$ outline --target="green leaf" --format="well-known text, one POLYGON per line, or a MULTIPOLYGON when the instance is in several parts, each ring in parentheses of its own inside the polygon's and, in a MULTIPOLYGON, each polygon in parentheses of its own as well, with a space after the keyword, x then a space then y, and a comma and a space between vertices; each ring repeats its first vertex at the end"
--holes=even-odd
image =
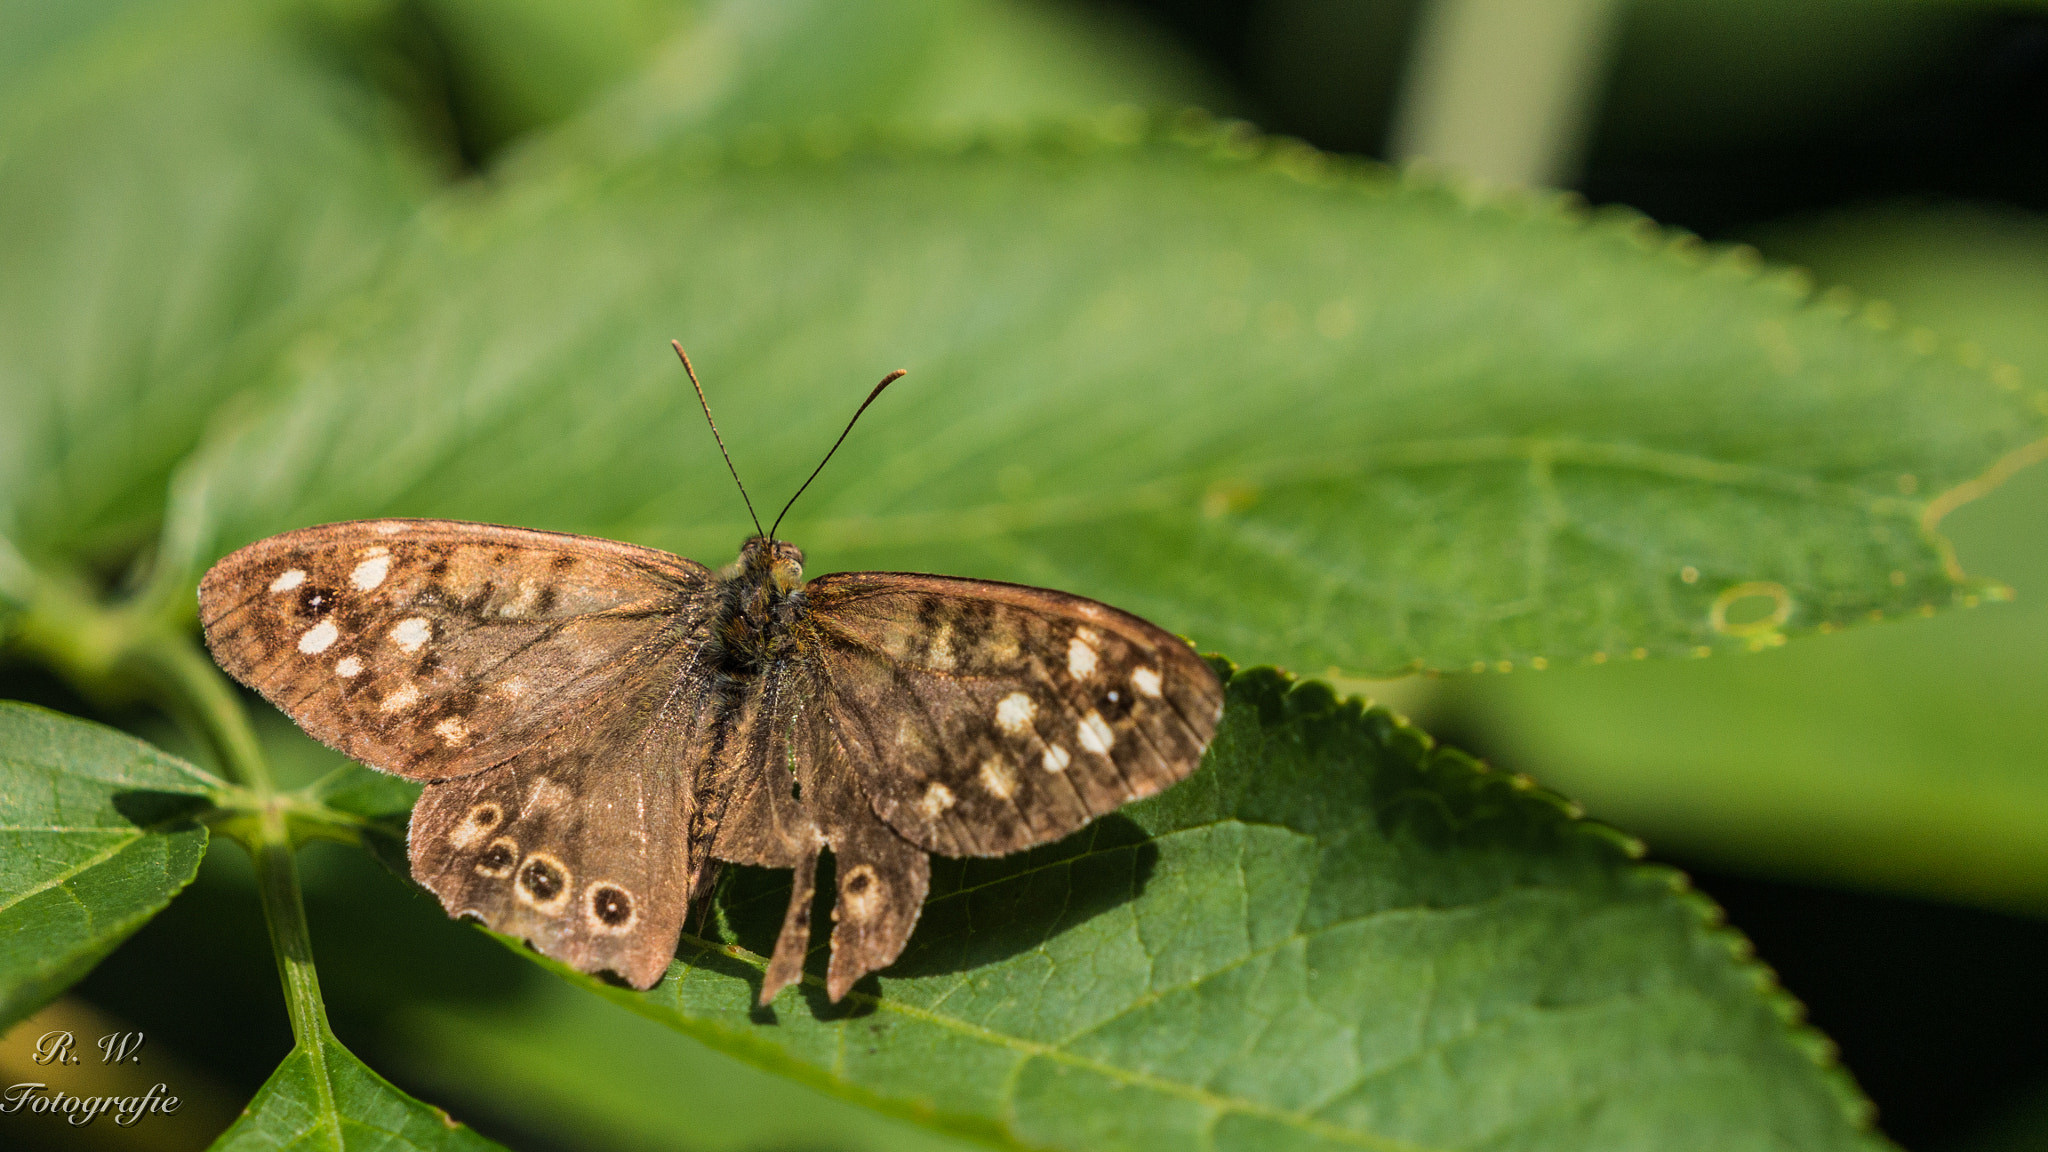
MULTIPOLYGON (((1665 853, 1751 872, 1927 895, 2038 913, 2048 910, 2048 762, 2039 710, 2048 685, 2039 661, 2048 639, 2048 609, 1998 606, 1957 617, 1862 630, 1750 659, 1479 678, 1454 686, 1442 708, 1504 763, 1582 798, 1594 814, 1637 830, 1665 853)), ((2036 525, 2048 502, 2030 507, 2036 525)))
POLYGON ((396 1041, 384 1059, 438 1096, 487 1108, 554 1146, 672 1149, 678 1152, 749 1152, 761 1149, 831 1148, 837 1152, 961 1152, 988 1146, 876 1110, 733 1059, 693 1039, 558 980, 541 978, 524 994, 491 1002, 437 1001, 409 1012, 398 1021, 396 1041))
POLYGON ((232 1, 145 5, 58 50, 11 84, 0 110, 0 282, 0 534, 32 561, 97 562, 147 543, 160 521, 167 477, 224 401, 260 384, 269 364, 306 323, 376 266, 385 241, 412 212, 428 186, 425 168, 381 106, 313 49, 293 5, 232 1))
POLYGON ((1908 203, 1861 208, 1790 221, 1759 231, 1752 239, 1776 257, 1809 265, 1828 281, 1844 285, 1901 311, 1905 322, 1929 326, 1951 337, 1970 340, 1978 355, 1989 357, 1995 370, 2016 365, 2038 387, 2048 376, 2048 329, 2036 321, 2048 304, 2048 280, 2041 261, 2048 258, 2048 216, 2005 207, 1961 204, 1932 207, 1908 203))
MULTIPOLYGON (((943 43, 953 3, 923 0, 703 0, 643 67, 595 100, 589 113, 534 141, 531 149, 544 156, 619 157, 698 133, 732 133, 752 126, 825 126, 828 135, 844 131, 842 119, 895 111, 903 90, 925 71, 943 43)), ((466 0, 443 0, 455 9, 466 0)))
MULTIPOLYGON (((2048 470, 2036 467, 1949 518, 1959 557, 1968 570, 1995 572, 2015 584, 2019 602, 1876 629, 1859 629, 1753 660, 1479 678, 1455 686, 1439 712, 1510 766, 1531 772, 1665 850, 1730 868, 1928 895, 2037 913, 2048 905, 2048 723, 2040 702, 2048 697, 2048 536, 2048 470)), ((1781 225, 1758 238, 1769 250, 1802 259, 1885 301, 1911 332, 1924 322, 1970 340, 1963 353, 2018 390, 2048 379, 2048 276, 2048 218, 2005 210, 1887 206, 1781 225)))
MULTIPOLYGON (((904 120, 964 121, 1087 113, 1120 104, 1166 107, 1198 106, 1224 112, 1234 101, 1200 64, 1171 40, 1124 10, 1066 0, 971 0, 946 6, 943 33, 917 75, 885 86, 896 103, 885 110, 904 120)), ((843 118, 844 107, 830 110, 843 118)))
POLYGON ((422 788, 419 784, 349 762, 306 789, 307 798, 323 807, 322 817, 337 814, 353 823, 353 832, 363 848, 400 877, 411 877, 407 846, 410 812, 422 788))
POLYGON ((55 997, 162 908, 193 878, 208 843, 207 830, 193 818, 207 809, 221 782, 145 744, 99 725, 10 701, 0 701, 0 1031, 55 997))
POLYGON ((268 1080, 239 1120, 211 1146, 221 1152, 255 1152, 268 1149, 318 1148, 336 1152, 352 1149, 375 1149, 379 1152, 488 1150, 502 1147, 454 1121, 446 1113, 407 1096, 363 1064, 329 1034, 322 1036, 317 1060, 302 1044, 290 1053, 268 1080))
POLYGON ((324 356, 305 356, 290 398, 197 469, 180 520, 205 555, 294 525, 390 513, 454 516, 620 536, 722 563, 749 528, 665 342, 680 335, 693 350, 742 471, 770 509, 808 473, 871 378, 909 366, 786 524, 812 568, 921 569, 1055 586, 1107 600, 1249 659, 1366 672, 1749 647, 1813 629, 1978 594, 1949 575, 1942 543, 1923 522, 1936 500, 2044 433, 2036 399, 1824 304, 1740 252, 1707 255, 1637 219, 1584 217, 1550 203, 1485 205, 1183 119, 1148 142, 1143 119, 1117 114, 1024 137, 886 140, 820 161, 809 136, 754 135, 733 153, 679 148, 612 171, 535 180, 497 200, 437 214, 353 331, 324 356))
MULTIPOLYGON (((605 46, 605 30, 622 17, 680 25, 639 71, 596 99, 590 114, 536 143, 542 155, 623 156, 696 134, 749 135, 759 144, 770 125, 800 131, 824 148, 842 146, 854 123, 868 119, 959 124, 982 116, 1012 120, 1132 103, 1151 106, 1220 105, 1225 97, 1194 63, 1171 49, 1163 38, 1127 19, 1074 4, 1026 0, 717 0, 685 4, 620 0, 613 21, 586 22, 536 4, 532 24, 511 34, 497 7, 472 0, 437 0, 437 7, 471 30, 464 46, 490 58, 482 64, 510 105, 569 104, 563 96, 528 95, 552 80, 534 61, 562 56, 564 43, 617 58, 622 54, 605 46), (558 22, 566 25, 542 47, 539 32, 558 22)), ((553 83, 572 84, 573 64, 553 83)))
POLYGON ((124 12, 143 3, 162 3, 166 0, 17 0, 0 7, 0 92, 4 92, 20 78, 32 74, 43 61, 66 50, 71 45, 89 38, 93 32, 124 12))
POLYGON ((645 995, 569 974, 598 993, 737 1056, 938 1129, 1025 1148, 1362 1148, 1783 1149, 1878 1148, 1864 1103, 1744 944, 1673 871, 1637 864, 1624 836, 1575 819, 1566 805, 1315 683, 1296 684, 1268 669, 1233 676, 1224 720, 1206 766, 1194 777, 1059 844, 1001 860, 935 861, 934 891, 903 960, 833 1008, 815 974, 764 1012, 752 1004, 788 888, 785 876, 745 871, 721 893, 721 918, 734 943, 690 942, 664 982, 645 995))
POLYGON ((418 11, 429 21, 447 58, 452 101, 472 148, 488 154, 523 133, 571 117, 594 96, 633 77, 679 28, 700 17, 707 5, 696 0, 590 0, 570 6, 553 0, 423 0, 418 11))

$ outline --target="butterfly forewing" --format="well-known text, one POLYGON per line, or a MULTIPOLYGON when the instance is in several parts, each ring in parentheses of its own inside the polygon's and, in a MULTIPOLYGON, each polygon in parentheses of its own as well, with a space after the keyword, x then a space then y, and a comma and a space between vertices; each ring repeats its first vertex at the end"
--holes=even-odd
POLYGON ((200 588, 201 617, 215 658, 236 678, 254 687, 315 737, 358 760, 412 779, 443 779, 472 773, 515 755, 681 645, 702 645, 709 574, 704 567, 663 552, 591 538, 496 526, 432 520, 385 520, 324 525, 261 540, 230 555, 208 573, 200 588))
POLYGON ((847 573, 824 576, 807 586, 807 608, 842 743, 877 812, 911 843, 947 855, 1000 855, 1058 838, 1123 803, 1155 793, 1193 772, 1215 728, 1223 702, 1218 679, 1185 642, 1139 618, 1079 596, 994 582, 897 573, 847 573))

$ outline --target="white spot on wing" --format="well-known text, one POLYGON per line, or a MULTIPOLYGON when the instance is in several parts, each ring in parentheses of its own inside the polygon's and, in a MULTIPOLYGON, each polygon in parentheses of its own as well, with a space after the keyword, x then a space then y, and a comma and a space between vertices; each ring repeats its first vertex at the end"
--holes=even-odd
POLYGON ((1021 691, 1013 691, 998 702, 995 715, 996 725, 1011 736, 1021 734, 1030 727, 1036 708, 1030 696, 1021 691))
POLYGON ((277 593, 285 592, 294 589, 304 582, 307 574, 301 569, 293 568, 282 573, 269 585, 270 591, 277 593))
POLYGON ((1016 792, 1016 779, 1014 771, 1008 761, 992 756, 981 764, 979 770, 979 779, 984 789, 997 798, 1005 800, 1010 799, 1016 792))
POLYGON ((344 678, 351 678, 359 674, 363 668, 363 664, 359 657, 352 655, 341 658, 334 667, 335 674, 344 678))
POLYGON ((389 637, 402 650, 410 654, 418 651, 431 639, 432 633, 430 622, 425 617, 412 617, 401 621, 389 631, 389 637))
POLYGON ((909 751, 918 751, 926 747, 921 729, 907 716, 900 719, 896 736, 896 742, 899 748, 909 751))
POLYGON ((943 784, 935 781, 929 784, 925 794, 919 803, 919 810, 929 819, 935 819, 951 808, 955 802, 954 794, 943 784))
POLYGON ((375 525, 373 530, 382 535, 390 536, 404 531, 406 526, 402 522, 386 521, 375 525))
POLYGON ((841 880, 839 905, 854 922, 866 922, 880 912, 887 899, 874 868, 867 864, 860 864, 849 870, 841 880))
POLYGON ((543 778, 536 780, 530 791, 526 807, 527 812, 543 811, 561 807, 572 799, 572 795, 566 787, 550 779, 543 778))
POLYGON ((350 582, 359 590, 368 592, 379 586, 387 576, 392 559, 388 554, 380 554, 360 562, 351 573, 350 582))
POLYGON ((438 722, 433 729, 436 735, 447 745, 452 747, 463 743, 469 737, 469 731, 463 719, 459 717, 449 717, 438 722))
POLYGON ((485 802, 473 806, 465 818, 450 835, 451 842, 459 849, 470 849, 497 827, 502 818, 502 813, 496 804, 485 802))
POLYGON ((956 666, 956 657, 951 647, 952 628, 950 623, 942 623, 936 632, 927 650, 926 660, 931 668, 941 671, 950 671, 956 666))
POLYGON ((417 703, 420 697, 420 691, 416 684, 407 683, 402 685, 385 698, 380 705, 380 710, 387 713, 406 709, 417 703))
POLYGON ((1107 754, 1115 742, 1114 733, 1098 712, 1090 710, 1077 726, 1077 740, 1085 750, 1098 754, 1107 754))
POLYGON ((330 620, 324 620, 305 632, 298 641, 298 647, 301 652, 310 655, 317 654, 325 650, 335 642, 339 635, 338 627, 330 620))
POLYGON ((1156 698, 1161 696, 1161 678, 1158 672, 1150 668, 1141 667, 1132 672, 1131 683, 1141 695, 1156 698))
POLYGON ((1098 663, 1096 651, 1082 635, 1077 634, 1070 642, 1068 650, 1068 670, 1074 679, 1086 679, 1094 674, 1098 663))
POLYGON ((1071 754, 1061 745, 1049 745, 1044 753, 1042 762, 1044 767, 1047 771, 1056 773, 1064 770, 1071 763, 1071 754))

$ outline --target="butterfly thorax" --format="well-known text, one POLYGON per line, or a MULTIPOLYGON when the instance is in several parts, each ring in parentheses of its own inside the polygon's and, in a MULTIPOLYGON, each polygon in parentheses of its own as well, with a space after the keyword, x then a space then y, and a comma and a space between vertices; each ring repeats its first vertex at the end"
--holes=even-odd
POLYGON ((718 572, 722 606, 715 633, 721 638, 725 669, 736 674, 751 674, 787 655, 785 649, 794 643, 792 625, 801 617, 803 605, 802 572, 803 553, 793 544, 757 536, 747 539, 737 560, 718 572))

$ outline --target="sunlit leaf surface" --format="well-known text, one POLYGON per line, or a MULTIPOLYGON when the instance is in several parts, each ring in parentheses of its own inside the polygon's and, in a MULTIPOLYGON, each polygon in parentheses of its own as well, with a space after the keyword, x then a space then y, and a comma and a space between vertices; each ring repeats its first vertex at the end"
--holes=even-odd
POLYGON ((102 726, 14 702, 0 701, 0 1030, 17 1021, 59 993, 162 908, 194 877, 209 836, 194 817, 208 809, 219 782, 146 744, 102 726))
POLYGON ((815 975, 762 1011, 752 1004, 788 891, 783 874, 744 872, 721 895, 722 941, 687 944, 667 980, 645 995, 573 977, 645 1015, 762 1065, 938 1128, 1028 1148, 1793 1149, 1879 1148, 1858 1095, 1742 944, 1671 871, 1635 864, 1621 835, 1574 819, 1565 805, 1324 688, 1254 669, 1234 677, 1225 722, 1206 768, 1179 786, 1043 850, 999 860, 937 862, 933 895, 903 960, 833 1007, 815 975))
POLYGON ((1234 655, 1321 670, 1455 669, 1734 647, 1964 596, 1922 520, 1931 501, 2042 434, 2042 414, 1989 377, 1827 309, 1738 257, 1702 259, 1642 222, 1587 222, 1561 210, 1481 207, 1375 175, 1327 175, 1315 158, 1282 150, 1270 164, 1237 159, 1230 140, 1183 127, 1142 145, 1143 122, 1115 116, 1036 139, 878 144, 820 160, 804 137, 764 137, 734 154, 677 149, 606 174, 550 180, 422 232, 355 334, 322 357, 307 356, 288 399, 206 463, 180 516, 205 558, 256 536, 323 520, 409 512, 620 535, 722 564, 748 527, 665 341, 680 336, 693 349, 743 474, 770 508, 805 475, 872 378, 908 366, 785 527, 812 567, 931 570, 1056 586, 1115 602, 1234 655))

